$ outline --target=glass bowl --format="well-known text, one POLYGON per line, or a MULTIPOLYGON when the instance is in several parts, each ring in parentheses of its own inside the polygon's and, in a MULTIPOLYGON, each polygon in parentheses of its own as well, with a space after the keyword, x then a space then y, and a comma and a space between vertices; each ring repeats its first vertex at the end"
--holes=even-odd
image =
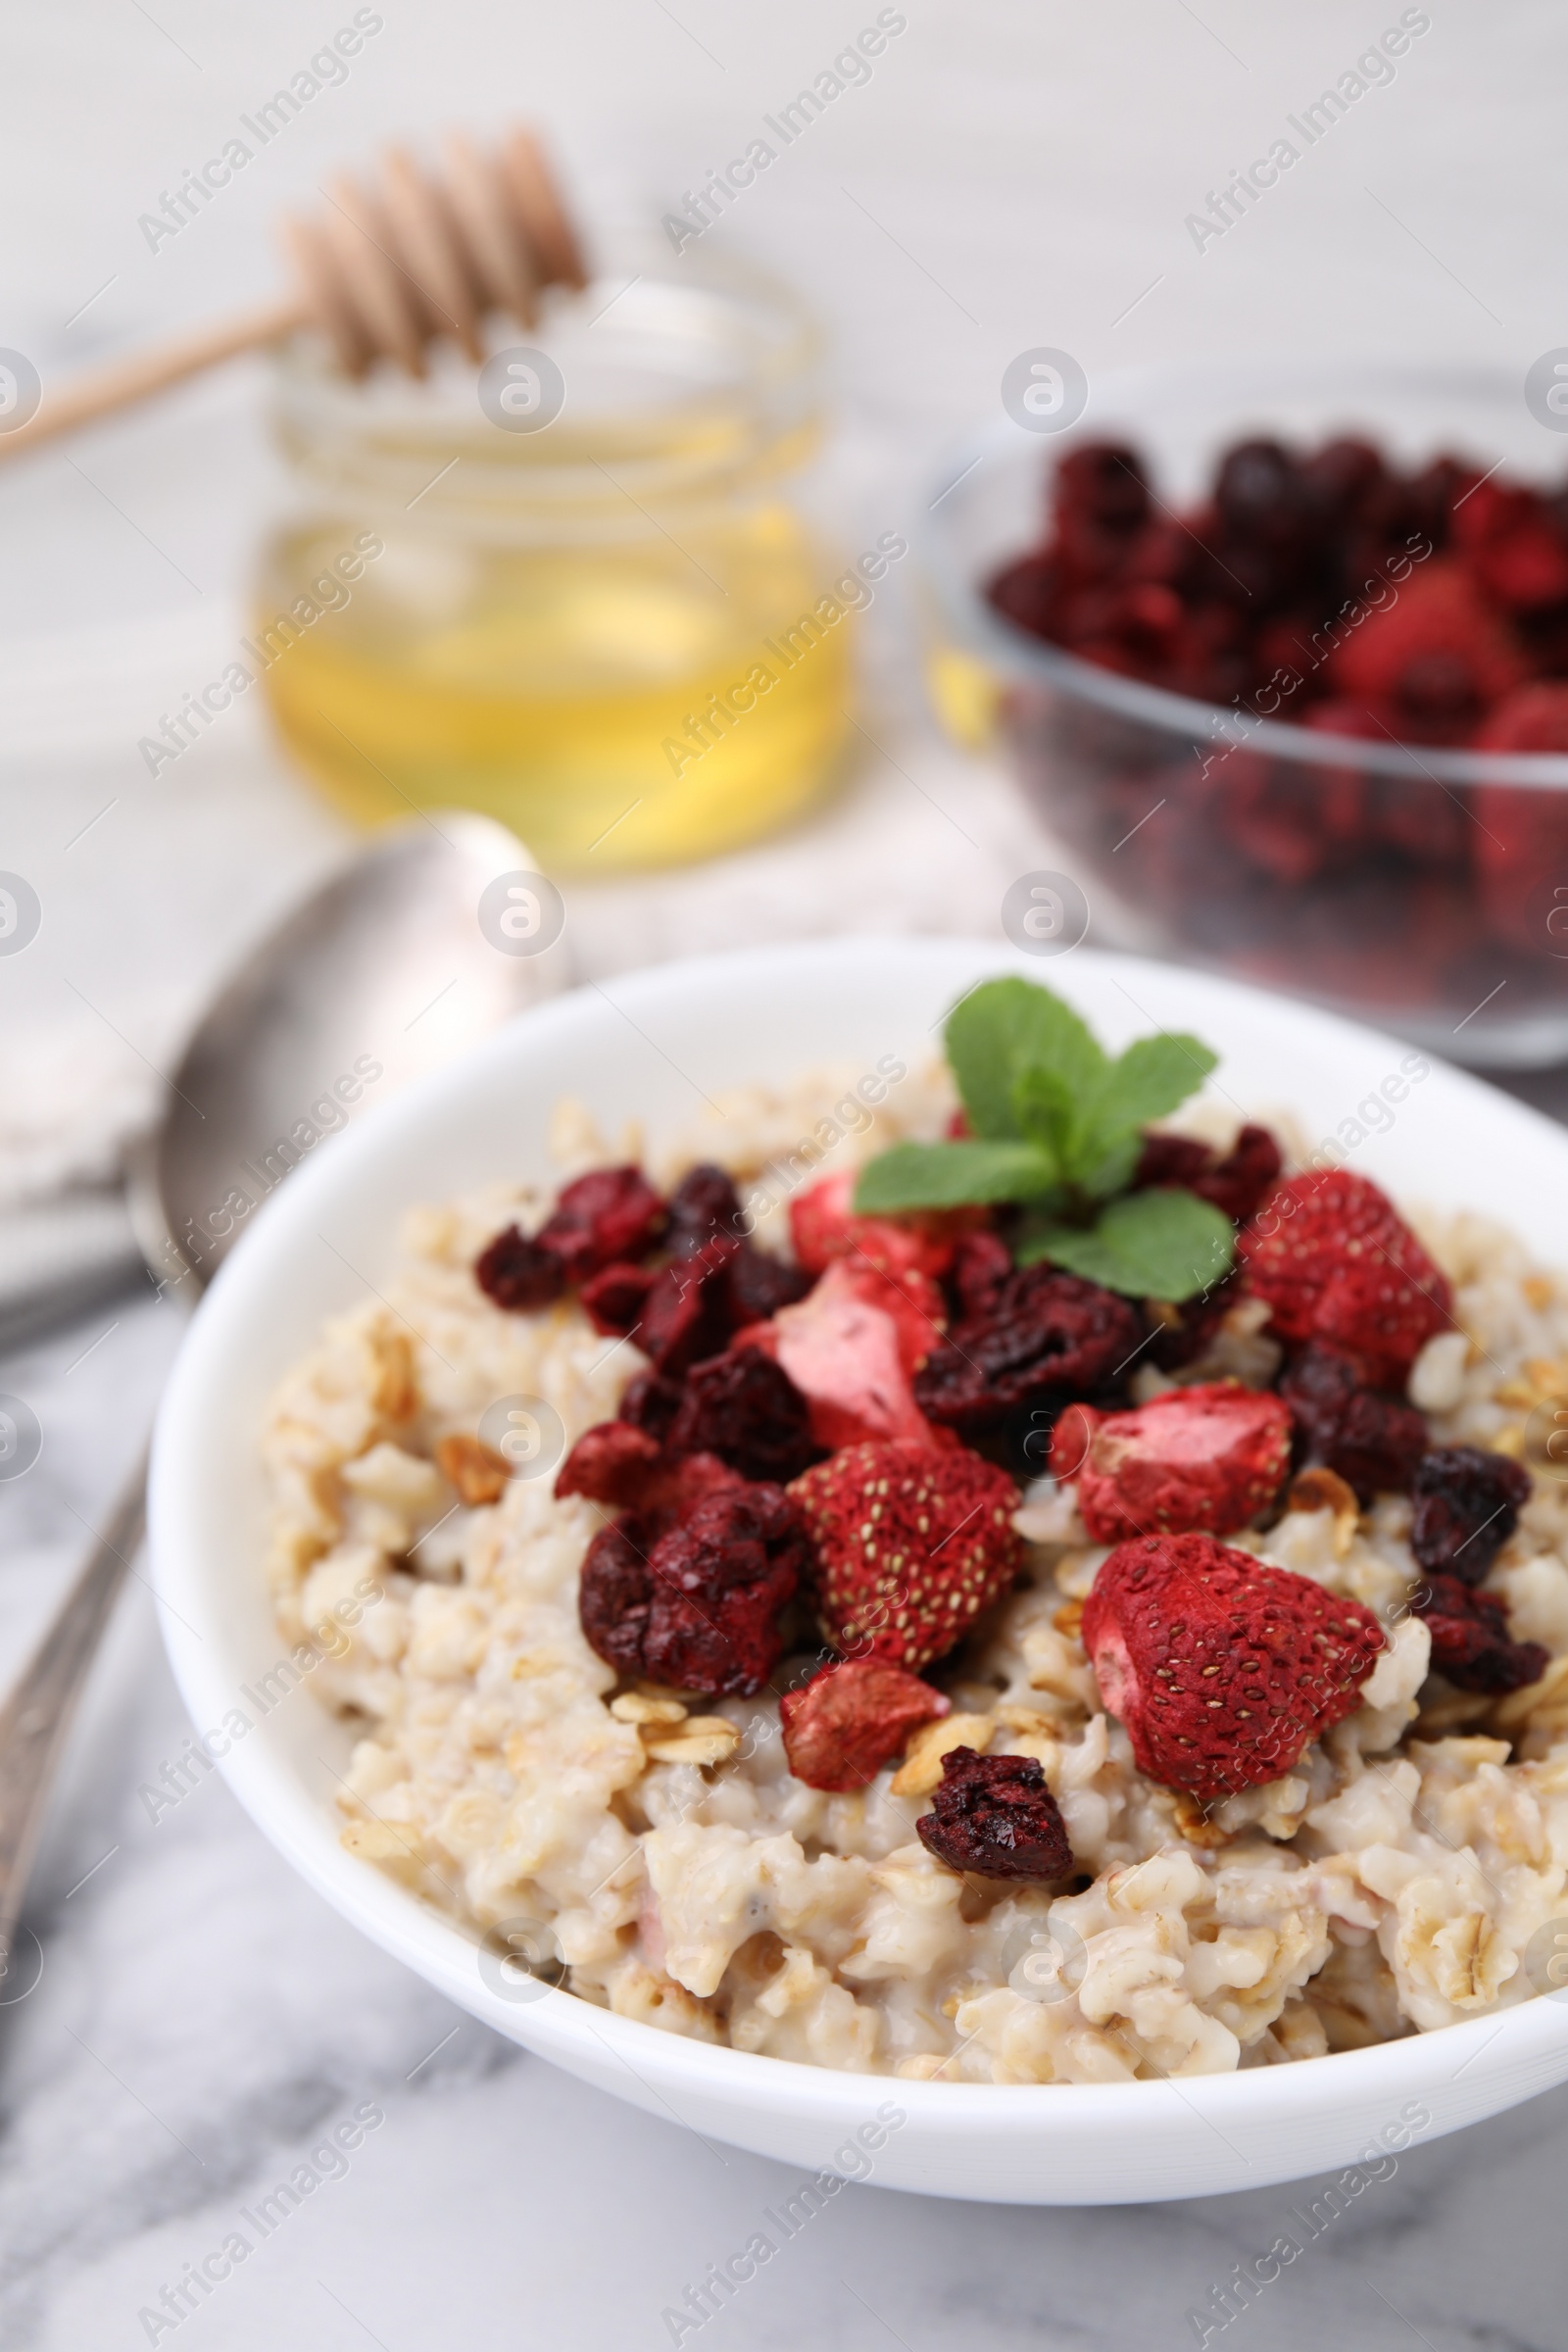
POLYGON ((1064 870, 1088 901, 1097 939, 1234 974, 1387 1024, 1441 1053, 1479 1065, 1527 1067, 1568 1058, 1568 756, 1486 753, 1336 737, 1240 709, 1202 703, 1112 673, 1021 630, 991 608, 984 590, 1001 565, 1039 543, 1055 464, 1086 441, 1126 440, 1145 458, 1155 496, 1185 511, 1202 493, 1217 455, 1235 439, 1265 432, 1296 444, 1357 431, 1406 467, 1448 450, 1531 482, 1561 474, 1562 448, 1526 408, 1520 378, 1486 369, 1291 368, 1230 364, 1135 369, 1095 383, 1084 417, 1056 435, 1026 431, 1006 417, 952 456, 933 484, 922 536, 928 611, 927 673, 941 717, 962 741, 1004 743, 1023 792, 1059 845, 1064 870))

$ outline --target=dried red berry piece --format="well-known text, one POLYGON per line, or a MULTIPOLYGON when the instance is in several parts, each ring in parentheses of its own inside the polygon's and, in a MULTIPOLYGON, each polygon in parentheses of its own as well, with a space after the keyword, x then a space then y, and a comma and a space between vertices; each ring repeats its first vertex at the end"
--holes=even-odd
POLYGON ((1001 1879, 1058 1880, 1073 1871, 1073 1857, 1066 1827, 1037 1760, 1017 1755, 981 1755, 965 1745, 950 1750, 943 1760, 943 1781, 932 1796, 933 1811, 916 1822, 916 1832, 929 1852, 955 1871, 1001 1879))
POLYGON ((650 1434, 618 1419, 590 1427, 574 1445, 558 1473, 554 1490, 558 1497, 580 1494, 609 1507, 631 1510, 655 1535, 686 1514, 706 1494, 742 1483, 739 1472, 710 1451, 695 1451, 678 1458, 650 1434))
POLYGON ((717 1456, 749 1480, 788 1485, 819 1457, 821 1449, 812 1438, 808 1404, 779 1364, 757 1347, 744 1346, 693 1366, 666 1442, 671 1454, 706 1452, 717 1456))
POLYGON ((1426 1340, 1452 1324, 1449 1285, 1380 1190, 1368 1180, 1341 1169, 1293 1176, 1279 1185, 1238 1236, 1248 1290, 1269 1302, 1273 1330, 1290 1344, 1322 1340, 1355 1356, 1372 1386, 1401 1386, 1426 1340))
POLYGON ((987 1312, 963 1319, 934 1349, 914 1380, 914 1397, 928 1418, 973 1437, 993 1430, 1020 1407, 1052 1407, 1075 1398, 1094 1398, 1114 1391, 1146 1337, 1142 1318, 1132 1302, 1092 1283, 1043 1264, 1013 1272, 987 1312))
POLYGON ((1096 1543, 1115 1543, 1130 1536, 1200 1530, 1221 1536, 1248 1526, 1275 1498, 1290 1464, 1291 1414, 1279 1397, 1230 1381, 1173 1390, 1131 1411, 1102 1416, 1090 1406, 1072 1403, 1062 1412, 1054 1433, 1050 1467, 1059 1481, 1077 1480, 1077 1509, 1096 1543))
POLYGON ((615 1261, 635 1261, 654 1245, 664 1225, 664 1204, 636 1165, 592 1171, 564 1187, 554 1210, 537 1237, 539 1246, 557 1255, 569 1282, 577 1283, 615 1261))
POLYGON ((650 1433, 662 1443, 667 1437, 680 1406, 682 1391, 679 1383, 651 1368, 636 1374, 628 1384, 621 1400, 618 1418, 650 1433))
POLYGON ((1505 624, 1461 564, 1441 559, 1427 562, 1404 582, 1397 597, 1369 614, 1329 659, 1325 675, 1334 691, 1353 701, 1368 697, 1394 704, 1399 736, 1420 742, 1462 742, 1468 739, 1492 706, 1525 678, 1525 663, 1505 624))
POLYGON ((1425 1454, 1414 1474, 1410 1546, 1418 1562, 1429 1574, 1456 1577, 1469 1586, 1483 1582, 1499 1548, 1517 1529, 1519 1511, 1532 1493, 1532 1478, 1522 1464, 1502 1454, 1465 1446, 1439 1447, 1425 1454))
POLYGON ((1424 1415, 1402 1399, 1365 1386, 1357 1361, 1339 1348, 1313 1343, 1296 1354, 1281 1380, 1279 1389, 1302 1436, 1301 1462, 1330 1468, 1350 1485, 1364 1505, 1379 1494, 1407 1492, 1430 1439, 1424 1415))
POLYGON ((579 1301, 597 1331, 604 1335, 620 1337, 631 1333, 640 1320, 648 1292, 657 1277, 650 1268, 617 1261, 608 1266, 584 1283, 579 1301))
POLYGON ((957 1235, 946 1285, 955 1316, 960 1320, 985 1315, 993 1311, 1013 1269, 1011 1254, 1003 1239, 991 1230, 979 1229, 957 1235))
POLYGON ((1429 1574, 1411 1593, 1411 1608, 1426 1622, 1432 1641, 1431 1667, 1459 1690, 1494 1694, 1505 1693, 1541 1680, 1550 1656, 1542 1643, 1514 1642, 1509 1634, 1506 1608, 1496 1596, 1477 1592, 1455 1575, 1429 1574))
POLYGON ((743 1212, 730 1174, 712 1163, 699 1163, 689 1170, 669 1199, 666 1244, 674 1256, 688 1256, 719 1235, 741 1239, 743 1212))
POLYGON ((812 1433, 819 1446, 830 1450, 873 1439, 908 1439, 927 1446, 935 1441, 931 1427, 916 1405, 906 1370, 912 1336, 893 1310, 897 1298, 903 1315, 913 1311, 877 1272, 834 1259, 806 1299, 780 1311, 771 1323, 753 1327, 746 1338, 775 1357, 809 1403, 812 1433))
POLYGON ((854 1445, 805 1474, 790 1490, 816 1545, 816 1591, 825 1638, 842 1653, 870 1655, 916 1671, 950 1651, 980 1613, 1008 1590, 1022 1562, 1021 1543, 1011 1524, 1020 1493, 1004 1472, 959 1446, 933 1448, 906 1440, 854 1445))
POLYGON ((799 1302, 811 1291, 814 1277, 806 1270, 760 1250, 745 1241, 729 1263, 726 1278, 730 1313, 735 1329, 771 1318, 784 1307, 799 1302))
POLYGON ((1330 1593, 1306 1577, 1276 1568, 1200 1533, 1122 1542, 1102 1564, 1085 1605, 1081 1633, 1107 1710, 1123 1721, 1140 1769, 1153 1780, 1207 1800, 1274 1781, 1293 1768, 1309 1742, 1359 1705, 1359 1689, 1386 1643, 1383 1631, 1369 1609, 1330 1593))
POLYGON ((647 1548, 647 1531, 636 1521, 600 1531, 589 1547, 581 1578, 580 1616, 584 1633, 594 1650, 625 1675, 640 1676, 668 1688, 708 1695, 752 1694, 762 1687, 783 1653, 779 1618, 808 1565, 809 1551, 796 1513, 780 1488, 763 1485, 740 1485, 709 1494, 682 1521, 647 1548))
POLYGON ((1242 1127, 1230 1152, 1222 1156, 1194 1139, 1153 1132, 1146 1136, 1143 1152, 1133 1180, 1135 1188, 1171 1187, 1192 1190, 1240 1223, 1250 1218, 1279 1179, 1283 1163, 1278 1142, 1266 1128, 1250 1124, 1242 1127))
POLYGON ((951 1701, 927 1684, 899 1667, 872 1657, 829 1664, 803 1687, 784 1692, 780 1706, 784 1749, 792 1775, 812 1788, 837 1793, 864 1788, 893 1756, 901 1752, 915 1729, 950 1712, 951 1701))
POLYGON ((561 1259, 553 1250, 524 1235, 514 1223, 497 1235, 475 1260, 474 1273, 478 1287, 496 1305, 509 1311, 531 1311, 553 1302, 564 1291, 566 1278, 561 1259))
POLYGON ((1179 1371, 1204 1353, 1242 1293, 1240 1276, 1234 1270, 1209 1289, 1174 1305, 1161 1301, 1157 1309, 1159 1320, 1151 1343, 1140 1359, 1167 1372, 1179 1371))
POLYGON ((726 1276, 730 1264, 742 1246, 732 1238, 719 1235, 685 1257, 661 1268, 650 1287, 635 1334, 637 1345, 659 1370, 676 1376, 695 1361, 722 1351, 733 1329, 726 1276))

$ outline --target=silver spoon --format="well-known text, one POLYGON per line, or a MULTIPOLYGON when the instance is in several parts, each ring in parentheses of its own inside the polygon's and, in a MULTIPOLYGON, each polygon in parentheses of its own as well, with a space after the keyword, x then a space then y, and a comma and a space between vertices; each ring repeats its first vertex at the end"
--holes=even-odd
MULTIPOLYGON (((171 1080, 161 1124, 131 1165, 131 1220, 158 1289, 191 1305, 276 1183, 362 1110, 566 984, 562 903, 512 833, 486 817, 445 813, 384 838, 325 885, 263 941, 207 1009, 171 1080)), ((51 1782, 73 1712, 144 1525, 145 1448, 86 1564, 0 1712, 0 1977, 5 1973, 51 1782)))

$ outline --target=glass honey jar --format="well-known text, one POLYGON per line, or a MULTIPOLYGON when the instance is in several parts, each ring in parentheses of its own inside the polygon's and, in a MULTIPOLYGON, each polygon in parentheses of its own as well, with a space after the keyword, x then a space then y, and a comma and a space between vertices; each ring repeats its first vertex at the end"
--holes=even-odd
POLYGON ((487 811, 514 827, 547 869, 590 873, 688 860, 732 847, 791 818, 831 784, 849 722, 851 637, 864 584, 834 594, 834 550, 808 511, 808 477, 822 438, 819 336, 795 299, 765 279, 665 257, 550 303, 531 337, 509 325, 478 375, 448 352, 421 383, 386 371, 354 385, 303 342, 280 358, 274 423, 293 474, 292 507, 263 549, 253 618, 272 714, 291 753, 337 807, 368 825, 447 803, 487 811))

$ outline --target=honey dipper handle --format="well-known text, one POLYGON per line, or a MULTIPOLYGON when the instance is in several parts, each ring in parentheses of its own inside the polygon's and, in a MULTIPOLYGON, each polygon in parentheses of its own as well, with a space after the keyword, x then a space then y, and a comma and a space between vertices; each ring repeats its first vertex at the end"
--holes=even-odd
POLYGON ((230 358, 274 344, 310 321, 311 313, 302 299, 292 297, 251 310, 220 324, 112 363, 74 378, 55 393, 47 390, 32 416, 9 432, 0 431, 0 462, 21 454, 61 433, 126 407, 230 358))

